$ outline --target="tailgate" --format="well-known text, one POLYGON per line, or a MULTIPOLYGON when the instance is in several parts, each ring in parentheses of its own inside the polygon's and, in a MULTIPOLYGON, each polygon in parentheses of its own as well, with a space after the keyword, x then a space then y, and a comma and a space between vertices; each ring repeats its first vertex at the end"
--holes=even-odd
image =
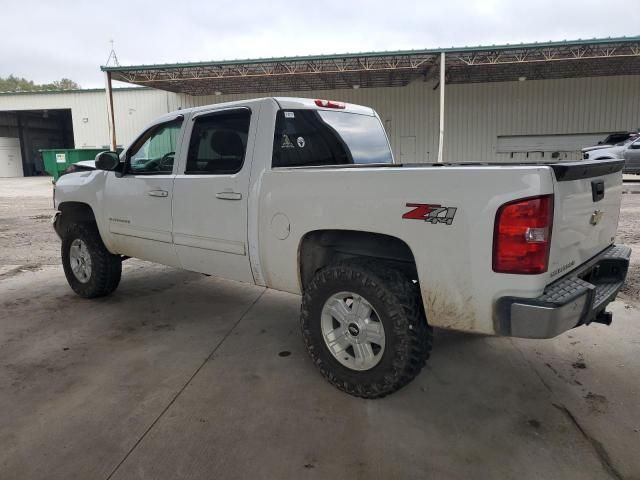
POLYGON ((600 160, 560 163, 551 165, 556 179, 554 202, 554 216, 548 272, 551 280, 558 278, 592 258, 614 242, 618 224, 622 191, 622 169, 625 161, 617 160, 600 160))

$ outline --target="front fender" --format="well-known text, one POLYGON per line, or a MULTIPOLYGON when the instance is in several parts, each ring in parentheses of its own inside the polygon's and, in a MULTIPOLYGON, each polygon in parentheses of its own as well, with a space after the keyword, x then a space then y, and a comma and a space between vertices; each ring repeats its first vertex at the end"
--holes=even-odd
MULTIPOLYGON (((82 171, 67 174, 59 178, 55 185, 55 208, 60 211, 62 206, 66 203, 74 203, 87 205, 93 213, 97 227, 104 244, 110 252, 115 253, 114 244, 109 231, 108 224, 104 217, 105 193, 105 188, 107 175, 114 173, 100 170, 93 170, 91 171, 82 171)), ((60 220, 59 216, 54 216, 54 227, 59 224, 60 220)), ((59 228, 55 230, 60 236, 59 228)))

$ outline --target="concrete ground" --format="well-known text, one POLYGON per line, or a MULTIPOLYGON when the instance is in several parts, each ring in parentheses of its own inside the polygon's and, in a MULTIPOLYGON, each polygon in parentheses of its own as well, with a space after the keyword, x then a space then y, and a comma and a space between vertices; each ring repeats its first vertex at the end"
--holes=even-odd
MULTIPOLYGON (((305 354, 298 329, 299 297, 132 260, 126 262, 121 286, 111 297, 91 301, 78 298, 67 286, 58 258, 59 244, 47 221, 52 212, 50 184, 45 178, 0 179, 0 450, 0 479, 349 478, 386 478, 640 479, 640 332, 638 290, 632 286, 611 306, 615 323, 579 328, 555 339, 540 341, 474 336, 438 330, 432 357, 423 373, 407 387, 384 400, 366 401, 345 395, 324 381, 305 354)), ((640 196, 629 192, 625 197, 619 237, 628 244, 639 244, 640 196)), ((634 282, 640 277, 638 257, 634 255, 634 282)))

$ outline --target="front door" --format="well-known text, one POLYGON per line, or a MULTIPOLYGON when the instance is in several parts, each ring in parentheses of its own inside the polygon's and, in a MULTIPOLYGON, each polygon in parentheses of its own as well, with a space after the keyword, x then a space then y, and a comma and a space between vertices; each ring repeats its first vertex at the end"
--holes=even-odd
POLYGON ((189 142, 184 142, 187 154, 175 179, 173 202, 173 228, 175 248, 181 264, 186 269, 245 282, 253 283, 248 252, 247 227, 247 212, 251 154, 255 135, 256 121, 252 122, 252 111, 248 108, 234 108, 209 111, 196 115, 190 123, 189 142))
POLYGON ((155 125, 145 132, 125 153, 126 161, 121 175, 110 173, 107 178, 105 200, 105 211, 111 236, 116 250, 121 254, 173 266, 180 266, 172 242, 172 227, 171 204, 173 195, 174 169, 174 160, 179 153, 178 142, 184 118, 180 116, 175 119, 155 125))

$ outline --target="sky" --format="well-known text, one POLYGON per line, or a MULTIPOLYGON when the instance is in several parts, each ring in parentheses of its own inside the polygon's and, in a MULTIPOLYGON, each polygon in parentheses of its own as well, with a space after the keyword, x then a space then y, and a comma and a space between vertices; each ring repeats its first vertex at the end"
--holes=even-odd
POLYGON ((5 77, 11 74, 41 83, 49 83, 63 77, 72 78, 84 88, 103 87, 104 81, 100 68, 107 60, 113 39, 120 65, 127 65, 389 50, 429 48, 639 35, 638 0, 519 0, 424 0, 420 2, 370 0, 366 1, 318 0, 312 2, 271 0, 199 1, 75 0, 4 2, 0 3, 2 33, 0 43, 0 76, 5 77))

